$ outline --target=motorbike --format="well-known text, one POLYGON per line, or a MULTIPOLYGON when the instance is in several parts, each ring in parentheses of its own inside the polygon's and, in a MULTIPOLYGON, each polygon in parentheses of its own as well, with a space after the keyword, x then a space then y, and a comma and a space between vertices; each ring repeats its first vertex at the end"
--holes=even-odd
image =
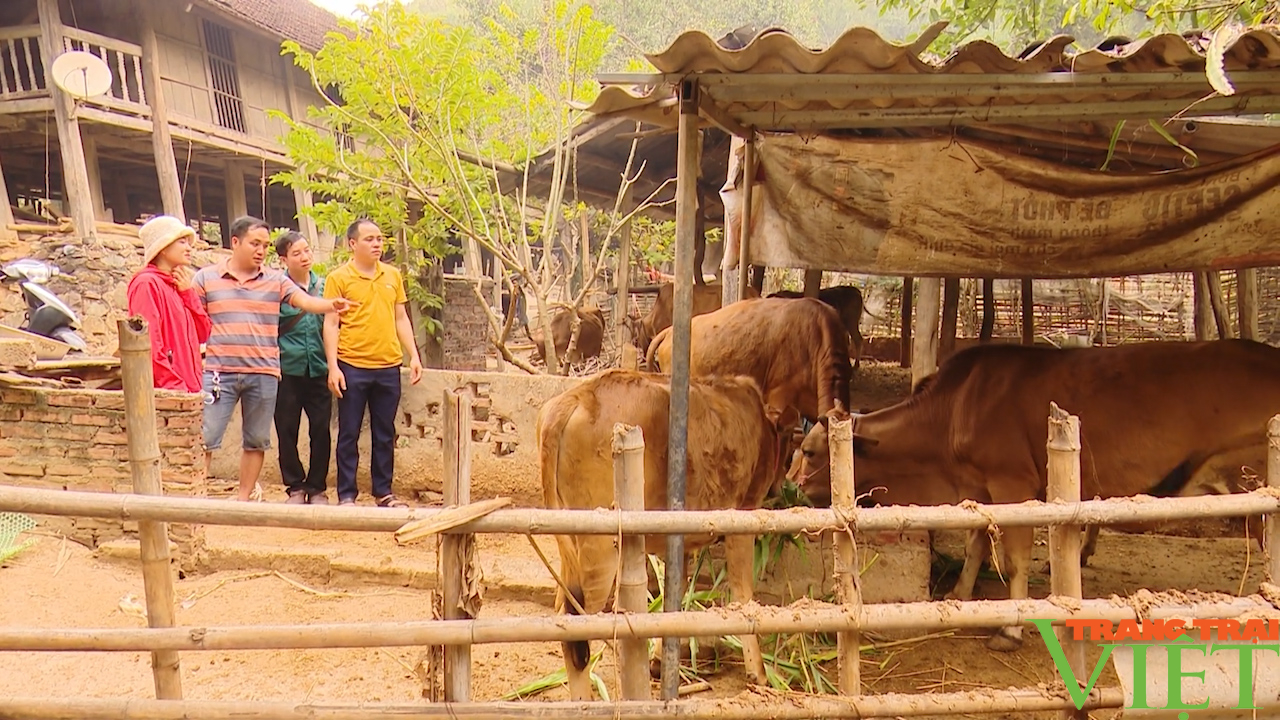
POLYGON ((57 266, 34 259, 25 258, 0 266, 0 280, 18 281, 27 306, 26 321, 19 329, 56 340, 70 346, 74 352, 84 352, 88 345, 76 330, 81 324, 77 314, 53 292, 44 286, 51 278, 62 274, 57 266))

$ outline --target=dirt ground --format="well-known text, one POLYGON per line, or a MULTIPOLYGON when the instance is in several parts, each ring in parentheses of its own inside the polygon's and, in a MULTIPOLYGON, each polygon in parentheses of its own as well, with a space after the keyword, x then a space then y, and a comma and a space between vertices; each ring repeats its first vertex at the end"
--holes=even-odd
MULTIPOLYGON (((188 699, 352 703, 363 702, 404 703, 421 700, 421 683, 414 671, 422 653, 420 647, 346 650, 194 652, 181 654, 184 694, 188 699)), ((347 583, 327 585, 284 564, 280 576, 224 570, 177 581, 178 623, 185 626, 277 624, 424 620, 431 617, 429 591, 347 583)), ((145 627, 145 620, 127 609, 142 600, 142 581, 136 565, 102 561, 85 547, 39 531, 29 534, 37 543, 0 567, 0 627, 145 627)), ((1263 571, 1259 548, 1242 537, 1198 538, 1116 533, 1103 530, 1092 564, 1083 571, 1086 597, 1127 595, 1141 588, 1254 593, 1263 571)), ((889 647, 864 649, 862 675, 867 692, 930 692, 1051 685, 1057 676, 1037 633, 1028 627, 1024 648, 1008 655, 987 651, 981 631, 894 641, 889 647)), ((0 695, 154 698, 149 657, 144 653, 9 653, 0 653, 0 695)), ((474 647, 472 692, 475 700, 495 700, 564 666, 558 642, 474 647)), ((397 547, 389 535, 322 534, 304 531, 215 528, 220 543, 320 549, 387 563, 434 563, 426 553, 397 547)), ((854 380, 855 407, 881 408, 905 393, 905 372, 874 363, 854 380)), ((537 573, 545 569, 522 558, 520 568, 505 560, 528 542, 517 536, 485 536, 478 544, 488 583, 502 583, 504 574, 537 573)), ((545 603, 491 592, 482 609, 482 618, 548 616, 554 611, 545 603)), ((739 658, 731 656, 703 675, 711 688, 692 697, 729 697, 744 690, 739 658)), ((536 499, 533 469, 496 476, 492 487, 477 482, 473 499, 502 495, 536 499)), ((1048 591, 1043 530, 1037 540, 1032 596, 1044 597, 1048 591)), ((957 533, 939 533, 937 549, 955 558, 962 557, 962 537, 957 533)), ((612 655, 606 652, 597 670, 614 697, 618 687, 612 655)), ((1008 595, 998 578, 981 581, 980 594, 998 599, 1008 595)), ((536 696, 532 701, 568 699, 560 686, 536 696)), ((1109 666, 1099 684, 1114 686, 1119 682, 1109 666)), ((1093 717, 1110 718, 1115 713, 1099 712, 1093 717)), ((268 500, 280 501, 274 489, 268 500)))

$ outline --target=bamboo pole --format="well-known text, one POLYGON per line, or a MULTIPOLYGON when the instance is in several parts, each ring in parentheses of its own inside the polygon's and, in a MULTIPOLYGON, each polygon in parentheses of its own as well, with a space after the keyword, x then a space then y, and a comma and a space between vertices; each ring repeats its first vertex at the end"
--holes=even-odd
MULTIPOLYGON (((1266 558, 1266 569, 1268 581, 1272 583, 1280 583, 1280 512, 1273 510, 1264 517, 1264 550, 1266 558)), ((1273 492, 1280 488, 1280 415, 1272 417, 1268 424, 1267 432, 1268 442, 1267 465, 1267 489, 1273 492)))
MULTIPOLYGON (((852 440, 852 419, 833 419, 829 422, 832 506, 851 517, 856 501, 852 440)), ((835 568, 838 598, 854 615, 862 615, 862 601, 856 544, 853 529, 835 532, 835 568)), ((837 638, 839 691, 842 695, 856 696, 861 694, 860 677, 860 635, 856 628, 839 634, 837 638)))
MULTIPOLYGON (((613 439, 615 501, 619 510, 644 510, 644 441, 641 427, 615 424, 613 439)), ((623 535, 621 539, 619 585, 617 596, 619 610, 630 613, 647 613, 647 576, 645 560, 645 537, 641 535, 623 535)), ((647 640, 623 639, 619 644, 622 681, 622 700, 651 700, 647 640)))
MULTIPOLYGON (((151 342, 146 322, 139 316, 117 321, 129 462, 134 494, 157 496, 163 495, 160 470, 161 457, 156 427, 151 342)), ((174 595, 167 526, 163 520, 139 520, 140 553, 148 624, 153 628, 169 628, 175 625, 174 595)), ((177 651, 152 651, 151 658, 156 698, 166 700, 182 700, 180 661, 177 651)))
POLYGON ((667 613, 563 615, 521 618, 502 617, 467 620, 438 620, 370 623, 153 628, 83 628, 67 629, 0 627, 0 652, 141 652, 162 650, 207 651, 352 648, 585 641, 591 640, 737 636, 785 633, 894 632, 931 632, 1025 625, 1035 618, 1059 622, 1071 619, 1120 621, 1141 619, 1135 613, 1154 619, 1236 618, 1241 617, 1278 618, 1280 611, 1259 595, 1200 602, 1156 593, 1150 606, 1107 599, 1087 599, 1070 606, 1058 600, 978 600, 953 603, 927 602, 866 604, 856 613, 844 606, 803 599, 802 606, 766 606, 753 602, 707 611, 675 611, 667 613))
MULTIPOLYGON (((1047 470, 1048 481, 1046 498, 1048 502, 1078 502, 1081 496, 1081 447, 1079 418, 1068 414, 1052 401, 1049 410, 1047 450, 1048 461, 1047 470)), ((1052 595, 1083 599, 1080 560, 1081 526, 1061 525, 1049 529, 1049 551, 1052 595)), ((1085 665, 1085 647, 1083 642, 1072 639, 1069 631, 1060 626, 1056 632, 1077 680, 1087 681, 1089 672, 1085 665)), ((1063 711, 1063 718, 1085 720, 1088 713, 1071 708, 1063 711)))
MULTIPOLYGON (((470 500, 471 448, 471 400, 468 392, 446 389, 444 393, 443 414, 443 447, 444 469, 443 500, 446 507, 468 505, 470 500)), ((440 573, 443 589, 443 616, 445 620, 467 620, 473 617, 467 610, 469 599, 466 595, 466 575, 470 572, 474 550, 474 536, 470 534, 446 534, 441 536, 439 557, 442 567, 440 573)), ((471 654, 469 644, 448 644, 444 650, 444 689, 446 702, 468 702, 470 698, 471 654)))
MULTIPOLYGON (((953 716, 975 713, 1025 713, 1050 711, 1069 706, 1072 700, 1038 689, 985 689, 971 692, 907 694, 891 693, 850 698, 829 696, 769 695, 749 692, 723 700, 686 700, 678 702, 633 701, 581 703, 569 701, 347 706, 237 701, 174 701, 85 699, 63 700, 16 698, 0 699, 0 720, 185 720, 196 717, 206 720, 519 720, 558 718, 594 718, 600 720, 805 720, 817 717, 836 719, 896 716, 953 716)), ((1125 700, 1122 688, 1096 688, 1085 702, 1085 709, 1121 708, 1125 700)))
MULTIPOLYGON (((260 503, 231 503, 211 499, 157 497, 69 491, 0 485, 0 511, 44 515, 258 527, 282 527, 314 530, 393 533, 410 521, 432 518, 445 511, 441 508, 397 509, 324 506, 289 506, 260 503)), ((1077 504, 1051 504, 1035 501, 1012 504, 873 507, 855 510, 858 532, 985 529, 992 523, 1004 526, 1105 525, 1203 518, 1241 517, 1280 512, 1280 498, 1266 490, 1215 496, 1162 497, 1136 496, 1084 501, 1077 504)), ((610 535, 625 534, 764 534, 819 533, 844 526, 832 509, 796 508, 776 510, 643 511, 504 509, 451 529, 449 533, 474 533, 610 535)))

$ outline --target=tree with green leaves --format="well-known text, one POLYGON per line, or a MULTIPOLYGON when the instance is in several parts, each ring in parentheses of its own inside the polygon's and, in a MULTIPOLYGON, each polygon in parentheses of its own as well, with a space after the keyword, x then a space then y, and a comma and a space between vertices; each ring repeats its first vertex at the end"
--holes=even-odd
MULTIPOLYGON (((458 238, 477 295, 489 312, 493 344, 506 360, 532 373, 536 370, 505 348, 512 317, 503 322, 481 291, 479 248, 491 253, 500 267, 500 280, 514 296, 519 291, 535 300, 549 371, 561 371, 549 328, 553 310, 572 312, 576 341, 577 315, 601 275, 610 242, 632 213, 617 207, 605 217, 596 255, 573 294, 559 291, 566 278, 555 270, 551 249, 582 208, 566 208, 566 188, 571 180, 573 157, 562 145, 581 115, 570 103, 590 101, 598 90, 594 75, 613 42, 611 27, 595 18, 590 6, 573 0, 548 0, 532 25, 503 9, 482 25, 452 25, 438 17, 412 12, 397 0, 370 7, 359 22, 346 22, 351 38, 332 33, 323 48, 314 54, 289 41, 284 48, 330 102, 306 120, 290 119, 285 144, 297 168, 277 175, 277 181, 325 198, 310 212, 325 227, 341 228, 355 216, 366 215, 405 239, 408 278, 420 278, 422 267, 454 251, 448 237, 458 238), (527 189, 502 186, 501 178, 549 147, 555 148, 550 191, 543 197, 531 197, 527 189)), ((419 297, 429 306, 440 306, 440 298, 419 287, 419 297)), ((629 180, 620 177, 620 195, 629 180)))

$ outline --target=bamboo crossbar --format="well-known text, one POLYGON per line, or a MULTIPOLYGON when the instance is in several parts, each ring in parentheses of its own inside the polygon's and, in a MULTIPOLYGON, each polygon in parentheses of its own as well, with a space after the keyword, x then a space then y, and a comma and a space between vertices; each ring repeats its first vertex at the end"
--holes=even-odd
MULTIPOLYGON (((837 719, 850 718, 937 715, 949 716, 973 713, 1018 713, 1050 711, 1072 706, 1069 698, 1036 689, 994 689, 966 692, 911 694, 893 693, 855 697, 812 697, 745 692, 737 697, 720 700, 632 701, 584 703, 565 701, 550 702, 438 703, 406 705, 325 705, 273 702, 74 699, 70 700, 11 698, 0 700, 0 720, 185 720, 190 717, 211 720, 528 720, 535 718, 588 718, 630 720, 808 720, 817 717, 837 719)), ((1085 705, 1086 709, 1120 708, 1125 701, 1121 688, 1095 688, 1085 705)))
MULTIPOLYGON (((1106 619, 1114 622, 1137 618, 1135 607, 1122 600, 1049 599, 1043 600, 995 600, 903 603, 862 605, 862 611, 808 600, 787 607, 763 606, 753 603, 704 611, 480 619, 357 624, 271 625, 209 627, 60 629, 0 627, 0 651, 112 652, 117 651, 319 649, 573 641, 578 640, 708 637, 786 633, 828 633, 852 631, 937 631, 1027 624, 1031 619, 1106 619)), ((1234 618, 1242 615, 1280 617, 1280 611, 1258 595, 1237 598, 1184 602, 1154 600, 1144 618, 1234 618)))
MULTIPOLYGON (((394 532, 408 522, 431 518, 445 509, 340 508, 335 506, 291 506, 260 503, 230 503, 222 500, 68 491, 0 485, 0 512, 217 525, 291 528, 335 531, 394 532)), ((1158 498, 1143 496, 1084 501, 1077 504, 1030 501, 1018 504, 951 506, 897 506, 857 509, 848 526, 862 532, 980 529, 996 526, 1108 525, 1199 518, 1242 517, 1280 512, 1280 489, 1265 488, 1247 493, 1213 496, 1158 498)), ((452 534, 483 533, 611 535, 623 534, 763 534, 815 533, 846 527, 834 510, 807 508, 776 510, 657 511, 565 510, 524 508, 500 510, 447 531, 452 534)))

